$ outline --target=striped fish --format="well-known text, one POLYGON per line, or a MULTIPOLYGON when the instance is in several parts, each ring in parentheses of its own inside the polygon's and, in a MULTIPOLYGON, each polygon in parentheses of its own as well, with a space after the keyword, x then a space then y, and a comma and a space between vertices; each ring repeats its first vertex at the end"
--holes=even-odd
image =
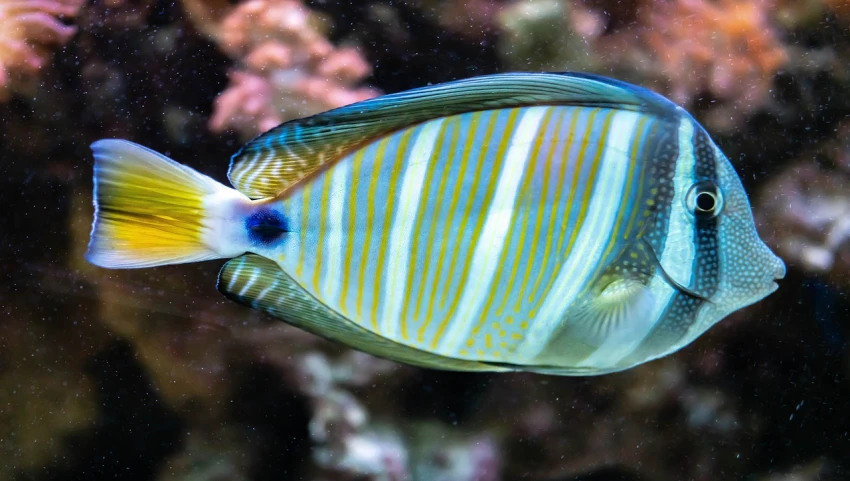
POLYGON ((698 123, 682 109, 645 89, 602 77, 578 74, 500 74, 447 83, 377 98, 278 126, 247 144, 233 158, 229 174, 234 190, 141 146, 116 139, 95 142, 95 220, 87 257, 92 263, 109 268, 130 268, 231 257, 220 273, 218 287, 226 296, 314 333, 371 353, 420 366, 459 370, 524 370, 563 375, 591 375, 621 370, 681 349, 731 312, 762 299, 776 289, 786 267, 757 236, 747 196, 732 166, 698 123))

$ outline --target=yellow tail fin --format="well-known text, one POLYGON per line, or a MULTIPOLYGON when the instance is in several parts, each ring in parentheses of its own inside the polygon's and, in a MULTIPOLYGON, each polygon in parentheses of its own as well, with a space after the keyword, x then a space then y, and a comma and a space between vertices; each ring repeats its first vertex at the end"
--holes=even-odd
POLYGON ((86 257, 91 263, 108 268, 134 268, 191 262, 238 255, 244 251, 239 245, 234 248, 232 234, 223 246, 220 238, 222 221, 234 216, 232 207, 243 201, 248 202, 247 197, 211 179, 156 152, 131 142, 110 139, 98 141, 91 145, 95 157, 94 178, 94 194, 95 216, 89 247, 86 257), (226 213, 212 211, 227 209, 226 213))

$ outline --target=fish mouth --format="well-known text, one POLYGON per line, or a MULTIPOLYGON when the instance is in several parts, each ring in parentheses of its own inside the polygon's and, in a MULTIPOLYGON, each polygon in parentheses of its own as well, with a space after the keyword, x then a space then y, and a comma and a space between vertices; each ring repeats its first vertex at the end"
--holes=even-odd
POLYGON ((775 276, 770 285, 770 293, 774 293, 778 289, 780 285, 778 281, 779 281, 785 278, 784 273, 783 274, 779 276, 775 276))
POLYGON ((773 293, 778 290, 779 286, 779 283, 775 280, 771 282, 768 291, 768 295, 773 293))
POLYGON ((782 259, 774 254, 774 266, 770 292, 771 293, 775 292, 779 287, 778 281, 784 279, 786 275, 786 267, 782 259))
POLYGON ((784 262, 782 262, 777 256, 777 267, 774 274, 774 279, 775 281, 784 279, 786 274, 786 268, 784 262))

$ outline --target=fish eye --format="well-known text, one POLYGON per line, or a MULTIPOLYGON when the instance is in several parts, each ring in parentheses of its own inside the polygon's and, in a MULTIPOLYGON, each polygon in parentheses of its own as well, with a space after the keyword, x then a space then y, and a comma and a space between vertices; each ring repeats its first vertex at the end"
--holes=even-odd
POLYGON ((687 207, 696 217, 704 219, 715 217, 721 212, 723 205, 723 199, 721 190, 714 182, 708 181, 702 181, 692 186, 686 198, 687 207))

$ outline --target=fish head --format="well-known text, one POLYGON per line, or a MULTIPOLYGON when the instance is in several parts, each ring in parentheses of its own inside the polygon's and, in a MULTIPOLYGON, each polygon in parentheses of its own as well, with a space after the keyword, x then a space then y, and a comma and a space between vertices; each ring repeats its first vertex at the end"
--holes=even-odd
MULTIPOLYGON (((716 291, 709 297, 710 303, 702 312, 698 323, 706 329, 730 313, 759 301, 778 289, 778 280, 784 278, 786 271, 785 264, 765 243, 758 234, 747 194, 730 161, 717 147, 713 146, 715 162, 717 192, 719 193, 719 208, 712 215, 716 217, 717 273, 716 291)), ((696 217, 702 215, 699 204, 704 200, 696 194, 686 201, 696 217)))
POLYGON ((747 194, 731 162, 701 128, 695 137, 691 159, 679 158, 679 162, 693 162, 687 179, 679 176, 671 216, 681 228, 668 229, 667 243, 689 250, 689 256, 677 256, 691 261, 688 269, 682 269, 674 263, 661 264, 672 284, 691 296, 703 301, 693 314, 689 328, 678 347, 690 342, 731 313, 757 302, 777 290, 777 281, 785 276, 785 266, 782 260, 771 251, 758 234, 747 194), (688 274, 677 277, 676 271, 688 274))

